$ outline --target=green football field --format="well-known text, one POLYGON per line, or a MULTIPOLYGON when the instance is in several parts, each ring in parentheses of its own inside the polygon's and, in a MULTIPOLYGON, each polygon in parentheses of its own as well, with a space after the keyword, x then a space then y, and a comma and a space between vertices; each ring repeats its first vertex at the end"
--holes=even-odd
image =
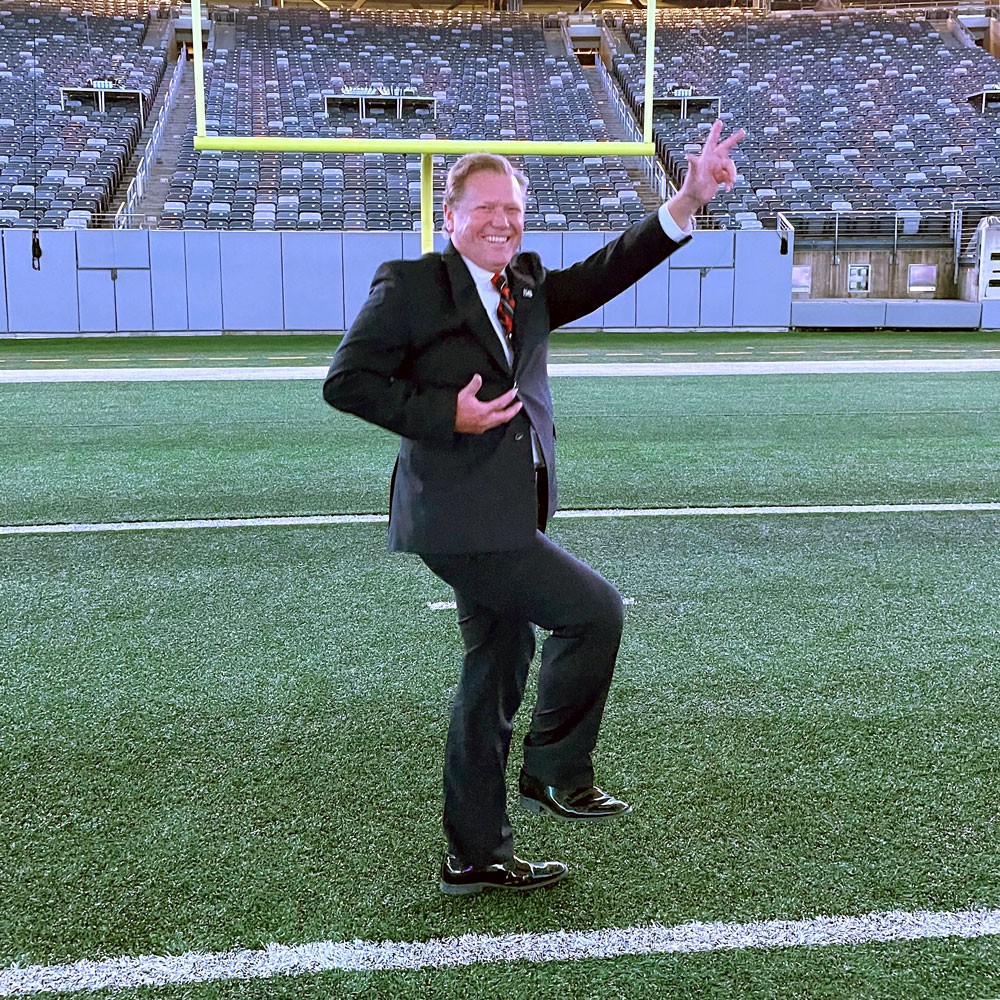
MULTIPOLYGON (((314 381, 0 384, 0 526, 105 525, 100 531, 0 534, 0 995, 12 995, 15 971, 94 959, 222 953, 319 942, 420 943, 480 934, 487 957, 400 969, 376 956, 365 969, 298 966, 262 979, 196 974, 173 985, 129 986, 121 997, 706 998, 862 997, 972 1000, 1000 995, 1000 930, 916 939, 742 943, 722 927, 887 913, 996 911, 1000 904, 1000 374, 864 374, 555 379, 563 509, 621 509, 619 517, 556 519, 550 533, 613 580, 628 600, 625 638, 597 758, 598 782, 636 805, 632 817, 597 830, 559 827, 511 809, 521 856, 566 860, 572 876, 556 888, 521 897, 446 898, 439 894, 441 748, 461 650, 448 591, 414 557, 386 555, 382 523, 219 528, 211 518, 385 513, 394 439, 325 407, 314 381), (559 930, 620 942, 636 929, 698 924, 718 925, 712 947, 681 953, 548 953, 532 944, 559 930), (205 526, 110 531, 118 522, 197 520, 205 526), (636 516, 648 508, 692 508, 684 516, 636 516), (717 507, 782 507, 765 513, 711 513, 717 507), (856 505, 908 505, 906 510, 858 512, 856 505), (812 513, 812 505, 844 505, 838 513, 812 513)), ((594 340, 585 351, 604 358, 622 344, 594 340)), ((753 351, 795 349, 779 336, 753 351)), ((651 341, 643 349, 670 352, 673 341, 651 341)), ((188 346, 162 343, 164 357, 188 346)))

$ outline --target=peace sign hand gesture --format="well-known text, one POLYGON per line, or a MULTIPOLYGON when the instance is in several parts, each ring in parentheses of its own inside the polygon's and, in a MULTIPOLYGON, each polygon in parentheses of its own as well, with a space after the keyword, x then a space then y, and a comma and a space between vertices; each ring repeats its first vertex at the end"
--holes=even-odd
POLYGON ((731 157, 731 152, 745 136, 745 131, 741 128, 720 142, 723 121, 716 118, 699 154, 686 154, 688 168, 680 190, 667 206, 680 228, 686 228, 691 218, 714 198, 721 183, 727 191, 732 189, 736 179, 736 168, 731 157))

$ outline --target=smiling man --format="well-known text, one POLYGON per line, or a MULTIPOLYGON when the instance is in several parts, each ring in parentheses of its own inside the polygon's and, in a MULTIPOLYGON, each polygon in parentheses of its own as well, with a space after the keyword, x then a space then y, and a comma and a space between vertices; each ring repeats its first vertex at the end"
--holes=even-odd
POLYGON ((419 554, 429 568, 454 589, 465 654, 451 715, 444 766, 444 831, 448 842, 438 885, 445 894, 466 895, 489 889, 526 890, 554 884, 568 872, 561 861, 529 862, 516 858, 506 803, 505 775, 513 725, 535 651, 535 625, 551 633, 543 642, 535 702, 519 778, 520 806, 532 812, 579 824, 606 821, 630 813, 630 805, 596 787, 592 758, 620 643, 623 600, 608 580, 549 540, 544 529, 556 508, 555 427, 546 364, 549 332, 595 310, 635 283, 689 239, 692 216, 736 176, 730 154, 743 132, 720 141, 721 122, 716 121, 700 154, 689 157, 683 187, 669 202, 592 256, 563 270, 546 270, 536 253, 520 253, 527 179, 503 157, 476 153, 460 159, 449 172, 444 199, 444 227, 451 240, 444 252, 383 264, 376 272, 368 299, 334 356, 323 390, 328 403, 396 433, 402 438, 390 493, 389 549, 419 554))

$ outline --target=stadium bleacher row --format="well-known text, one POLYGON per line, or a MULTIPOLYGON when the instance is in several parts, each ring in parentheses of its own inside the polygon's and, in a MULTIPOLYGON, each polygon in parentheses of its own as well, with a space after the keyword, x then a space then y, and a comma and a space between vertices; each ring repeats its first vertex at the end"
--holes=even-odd
MULTIPOLYGON (((416 11, 348 14, 287 10, 247 16, 240 24, 235 51, 213 50, 206 65, 206 125, 209 133, 390 139, 456 138, 475 141, 508 139, 606 141, 610 136, 577 61, 549 53, 540 17, 416 11), (399 118, 394 107, 368 107, 367 114, 326 100, 358 86, 409 92, 434 99, 436 107, 406 107, 399 118)), ((161 219, 163 228, 229 228, 413 230, 419 223, 419 159, 379 154, 196 154, 193 150, 178 164, 161 219)), ((528 229, 582 230, 623 228, 644 214, 642 197, 620 158, 525 158, 518 161, 532 181, 525 221, 528 229)), ((453 159, 441 159, 442 174, 453 159)), ((187 131, 194 139, 193 117, 187 131)))
POLYGON ((106 211, 139 139, 142 123, 138 110, 111 106, 103 113, 70 99, 63 110, 60 92, 62 86, 87 86, 95 79, 107 79, 143 94, 148 104, 163 77, 165 54, 143 44, 148 18, 134 3, 100 0, 100 16, 65 7, 56 12, 37 3, 4 3, 0 8, 0 228, 87 228, 95 215, 106 211))
MULTIPOLYGON (((656 97, 665 97, 682 90, 721 97, 724 118, 735 124, 750 123, 750 134, 736 155, 740 178, 732 194, 717 205, 717 213, 767 218, 785 212, 894 210, 911 213, 914 226, 943 225, 923 213, 951 209, 955 202, 1000 201, 1000 115, 975 108, 968 97, 999 84, 1000 64, 981 49, 946 45, 935 22, 915 13, 857 11, 837 14, 760 14, 715 9, 662 11, 656 15, 656 97)), ((675 106, 656 110, 655 131, 659 154, 675 173, 682 171, 684 152, 696 148, 717 111, 697 102, 684 120, 675 106)), ((637 112, 643 99, 644 22, 633 15, 624 24, 631 50, 616 59, 615 73, 637 112)))
MULTIPOLYGON (((655 94, 661 99, 681 92, 718 97, 726 121, 750 129, 736 156, 740 174, 735 190, 712 206, 718 225, 749 228, 772 224, 777 211, 788 213, 806 235, 828 225, 808 213, 896 211, 907 215, 904 233, 939 232, 954 203, 1000 203, 1000 114, 968 99, 1000 85, 1000 63, 976 47, 964 47, 924 14, 877 11, 764 13, 725 7, 663 10, 657 14, 655 94)), ((209 133, 299 137, 607 140, 610 133, 583 70, 537 15, 447 11, 250 10, 240 11, 228 48, 216 44, 206 55, 206 122, 209 133), (342 97, 356 87, 425 97, 398 110, 390 102, 369 102, 365 110, 342 97)), ((88 227, 109 205, 138 139, 141 123, 134 109, 111 106, 103 114, 76 100, 61 109, 59 87, 105 78, 153 98, 165 72, 165 50, 145 42, 150 10, 132 0, 74 1, 58 10, 25 0, 0 0, 0 227, 88 227)), ((169 184, 159 226, 170 229, 412 230, 419 225, 419 161, 401 154, 214 152, 193 149, 194 108, 187 107, 187 142, 169 184)), ((527 157, 519 160, 532 182, 525 222, 528 230, 613 230, 644 215, 644 188, 620 157, 527 157)), ((711 102, 692 102, 682 119, 678 103, 655 110, 655 137, 660 158, 676 178, 718 112, 711 102)), ((645 24, 642 13, 614 15, 628 42, 615 57, 614 77, 641 121, 645 24)), ((438 158, 437 195, 450 158, 438 158)))

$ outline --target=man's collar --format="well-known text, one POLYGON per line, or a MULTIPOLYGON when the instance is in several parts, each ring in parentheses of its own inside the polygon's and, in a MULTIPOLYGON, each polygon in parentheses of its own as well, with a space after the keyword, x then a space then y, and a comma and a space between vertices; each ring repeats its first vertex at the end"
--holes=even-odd
POLYGON ((464 255, 458 254, 465 263, 473 279, 477 286, 491 283, 493 276, 495 272, 490 271, 483 268, 464 255))

